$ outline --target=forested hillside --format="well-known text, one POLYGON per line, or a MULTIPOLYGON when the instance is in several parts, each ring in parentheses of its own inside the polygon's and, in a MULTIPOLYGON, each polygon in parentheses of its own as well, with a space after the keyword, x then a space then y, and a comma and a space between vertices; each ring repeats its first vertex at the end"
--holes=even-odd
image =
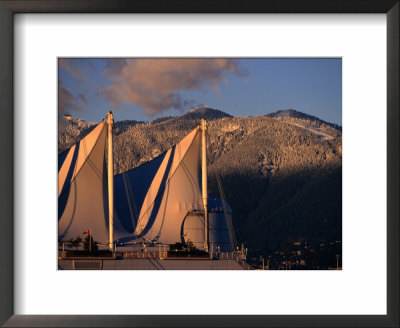
MULTIPOLYGON (((214 175, 220 175, 228 203, 232 208, 234 225, 238 241, 246 246, 252 255, 265 254, 275 249, 280 249, 291 242, 304 241, 316 242, 341 240, 342 175, 342 138, 341 127, 293 110, 281 111, 264 116, 252 117, 233 117, 223 112, 209 108, 196 108, 184 115, 177 117, 168 117, 149 122, 123 121, 115 123, 114 136, 114 173, 120 173, 133 168, 157 156, 175 144, 196 126, 205 114, 207 121, 207 149, 209 192, 213 197, 220 197, 214 175)), ((93 128, 95 124, 70 117, 66 119, 66 128, 59 136, 59 152, 63 151, 79 140, 93 128)))

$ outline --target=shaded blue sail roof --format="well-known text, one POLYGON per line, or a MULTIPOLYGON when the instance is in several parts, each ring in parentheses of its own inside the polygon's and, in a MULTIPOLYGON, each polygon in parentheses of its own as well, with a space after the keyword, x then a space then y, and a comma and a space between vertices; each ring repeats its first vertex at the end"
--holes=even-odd
POLYGON ((135 230, 139 217, 140 210, 148 190, 159 168, 165 157, 166 152, 152 160, 136 168, 114 176, 114 209, 117 215, 118 220, 124 230, 129 233, 133 234, 135 230))

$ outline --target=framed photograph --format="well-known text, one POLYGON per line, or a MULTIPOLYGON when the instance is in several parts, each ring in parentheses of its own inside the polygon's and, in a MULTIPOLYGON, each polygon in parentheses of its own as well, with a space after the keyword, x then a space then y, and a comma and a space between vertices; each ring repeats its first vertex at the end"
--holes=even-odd
POLYGON ((304 2, 292 1, 264 3, 246 2, 188 4, 93 1, 89 3, 1 1, 2 148, 5 155, 1 157, 1 277, 0 322, 6 326, 269 326, 399 326, 399 293, 398 284, 399 104, 398 87, 399 1, 304 2))
POLYGON ((94 269, 106 270, 342 270, 342 132, 341 128, 342 98, 342 59, 338 58, 79 58, 58 58, 58 190, 58 270, 94 269), (292 104, 305 109, 306 113, 291 108, 265 113, 279 103, 282 107, 292 104), (234 105, 252 98, 252 106, 234 105), (114 109, 105 115, 104 108, 114 109), (268 100, 264 96, 268 89, 268 100))

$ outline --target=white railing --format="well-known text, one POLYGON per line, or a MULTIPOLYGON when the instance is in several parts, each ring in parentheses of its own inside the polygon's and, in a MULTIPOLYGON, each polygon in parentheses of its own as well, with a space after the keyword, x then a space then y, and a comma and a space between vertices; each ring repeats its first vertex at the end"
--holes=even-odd
POLYGON ((167 258, 168 255, 166 251, 149 251, 143 250, 145 251, 125 251, 123 254, 123 258, 128 259, 151 258, 162 259, 167 258))

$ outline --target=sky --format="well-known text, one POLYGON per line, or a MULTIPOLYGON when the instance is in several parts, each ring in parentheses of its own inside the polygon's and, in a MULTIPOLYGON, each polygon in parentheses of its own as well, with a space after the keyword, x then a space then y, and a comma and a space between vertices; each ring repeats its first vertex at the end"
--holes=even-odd
POLYGON ((150 121, 158 117, 182 115, 193 107, 202 105, 221 110, 233 116, 255 116, 264 115, 279 110, 292 109, 315 116, 326 121, 342 125, 342 62, 340 58, 191 58, 156 58, 58 58, 58 109, 59 115, 69 114, 90 121, 97 122, 103 119, 109 110, 113 111, 115 121, 127 120, 150 121))

